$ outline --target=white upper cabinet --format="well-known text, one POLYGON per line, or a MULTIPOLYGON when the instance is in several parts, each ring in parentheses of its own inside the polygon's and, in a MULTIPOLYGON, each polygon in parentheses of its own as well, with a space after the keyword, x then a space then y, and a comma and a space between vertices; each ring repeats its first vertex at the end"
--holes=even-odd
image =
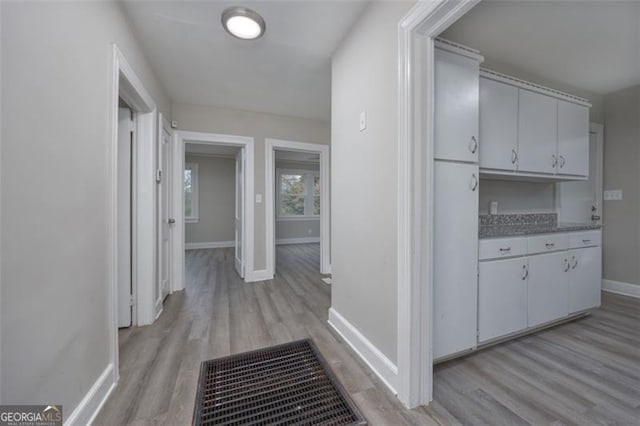
POLYGON ((441 49, 435 49, 435 106, 435 158, 441 160, 447 160, 467 162, 478 162, 478 119, 479 97, 479 60, 441 49))
POLYGON ((557 163, 557 100, 551 97, 519 88, 518 138, 518 171, 522 172, 535 173, 555 174, 557 163))
POLYGON ((479 163, 482 168, 502 170, 516 170, 517 165, 518 147, 518 88, 486 78, 480 78, 480 113, 479 130, 480 154, 479 163))
POLYGON ((566 175, 589 176, 589 109, 584 106, 562 100, 558 100, 558 162, 557 173, 566 175))

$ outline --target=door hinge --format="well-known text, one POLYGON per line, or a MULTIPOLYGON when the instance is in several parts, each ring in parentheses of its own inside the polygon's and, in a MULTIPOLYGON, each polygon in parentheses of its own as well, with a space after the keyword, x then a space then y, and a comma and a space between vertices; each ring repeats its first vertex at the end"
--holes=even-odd
POLYGON ((157 169, 156 172, 156 183, 161 183, 162 177, 162 171, 161 169, 157 169))
POLYGON ((132 295, 130 295, 130 298, 129 303, 132 308, 134 305, 134 296, 132 295))
POLYGON ((136 128, 135 123, 135 122, 136 121, 132 120, 130 121, 129 122, 129 127, 130 127, 129 129, 131 133, 134 133, 136 128))

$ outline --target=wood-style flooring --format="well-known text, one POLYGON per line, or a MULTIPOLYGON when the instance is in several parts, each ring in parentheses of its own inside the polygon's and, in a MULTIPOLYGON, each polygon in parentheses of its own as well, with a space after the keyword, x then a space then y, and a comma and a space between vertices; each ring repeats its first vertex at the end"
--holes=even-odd
POLYGON ((319 246, 315 244, 277 246, 277 274, 275 280, 245 284, 233 270, 233 249, 191 250, 186 255, 187 290, 168 296, 162 315, 153 325, 120 330, 120 382, 96 420, 97 425, 186 425, 191 424, 200 361, 308 337, 312 338, 371 425, 475 424, 480 425, 525 424, 640 424, 640 300, 603 293, 603 307, 589 317, 493 347, 435 367, 434 400, 430 406, 407 411, 387 389, 326 325, 331 287, 323 282, 319 273, 319 246))

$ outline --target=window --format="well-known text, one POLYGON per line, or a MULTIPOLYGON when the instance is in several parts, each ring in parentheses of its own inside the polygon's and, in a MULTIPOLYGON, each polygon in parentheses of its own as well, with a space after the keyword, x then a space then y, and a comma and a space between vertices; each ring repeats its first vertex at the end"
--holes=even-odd
POLYGON ((198 167, 197 163, 185 163, 184 176, 184 193, 185 209, 184 214, 186 223, 196 223, 199 221, 198 210, 198 167))
POLYGON ((277 204, 276 213, 279 218, 303 218, 318 217, 320 214, 320 179, 319 172, 315 171, 297 170, 289 170, 277 169, 277 176, 278 187, 277 198, 277 204))

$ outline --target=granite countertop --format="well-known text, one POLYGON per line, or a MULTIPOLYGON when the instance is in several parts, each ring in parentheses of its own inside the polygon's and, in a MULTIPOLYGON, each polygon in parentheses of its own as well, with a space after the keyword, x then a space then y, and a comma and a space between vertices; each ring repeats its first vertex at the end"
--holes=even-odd
POLYGON ((544 213, 542 214, 520 214, 498 215, 481 215, 479 219, 479 237, 480 239, 552 233, 565 232, 569 232, 600 229, 601 225, 575 223, 557 223, 557 214, 553 213, 544 213))

